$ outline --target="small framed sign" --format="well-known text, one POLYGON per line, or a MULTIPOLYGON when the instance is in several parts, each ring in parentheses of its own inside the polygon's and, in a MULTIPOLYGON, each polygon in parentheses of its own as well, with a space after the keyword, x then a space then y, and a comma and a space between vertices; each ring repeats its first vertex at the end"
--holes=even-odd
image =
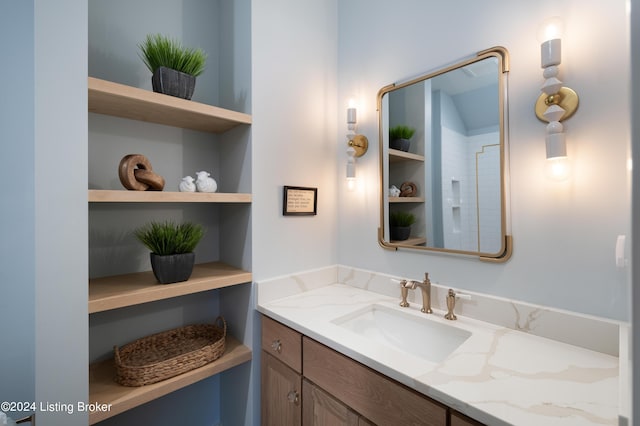
POLYGON ((292 186, 284 186, 283 203, 283 215, 317 215, 317 188, 300 187, 292 186))

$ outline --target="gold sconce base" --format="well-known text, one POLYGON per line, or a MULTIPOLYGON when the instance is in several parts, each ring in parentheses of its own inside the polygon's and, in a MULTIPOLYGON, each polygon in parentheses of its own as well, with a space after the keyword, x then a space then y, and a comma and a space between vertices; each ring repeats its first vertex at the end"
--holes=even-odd
POLYGON ((355 152, 354 157, 360 157, 366 153, 368 149, 368 140, 366 136, 359 134, 354 135, 352 139, 348 141, 348 145, 354 148, 355 152))
POLYGON ((571 89, 563 86, 558 93, 551 95, 541 94, 537 100, 535 106, 535 112, 538 119, 545 122, 549 121, 544 117, 544 113, 550 105, 557 104, 566 111, 559 121, 562 121, 571 117, 577 110, 579 103, 579 98, 576 92, 571 89))

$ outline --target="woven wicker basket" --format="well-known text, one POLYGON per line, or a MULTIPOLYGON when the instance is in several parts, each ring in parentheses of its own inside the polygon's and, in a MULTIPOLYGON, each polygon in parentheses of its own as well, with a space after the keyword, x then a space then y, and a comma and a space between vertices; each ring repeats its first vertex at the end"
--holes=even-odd
POLYGON ((116 382, 125 386, 141 386, 155 383, 200 367, 218 359, 225 351, 226 323, 223 317, 218 317, 214 324, 191 325, 170 330, 142 338, 127 344, 119 348, 115 345, 114 352, 116 371, 116 382))

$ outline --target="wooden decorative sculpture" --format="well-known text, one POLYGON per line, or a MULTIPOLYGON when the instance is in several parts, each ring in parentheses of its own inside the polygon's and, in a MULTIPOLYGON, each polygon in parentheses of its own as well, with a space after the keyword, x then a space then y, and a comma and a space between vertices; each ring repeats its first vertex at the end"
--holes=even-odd
POLYGON ((403 182, 400 188, 400 197, 413 197, 417 195, 417 186, 412 182, 403 182))
POLYGON ((130 190, 139 190, 137 191, 153 190, 162 191, 166 182, 163 177, 153 172, 152 167, 149 161, 144 155, 138 154, 129 154, 122 158, 119 167, 119 177, 120 181, 124 187, 130 190))

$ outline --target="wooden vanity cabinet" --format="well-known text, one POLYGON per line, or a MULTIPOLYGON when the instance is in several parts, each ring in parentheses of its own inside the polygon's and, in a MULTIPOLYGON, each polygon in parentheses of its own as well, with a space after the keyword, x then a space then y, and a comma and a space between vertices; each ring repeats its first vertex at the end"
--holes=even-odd
POLYGON ((296 372, 267 352, 262 351, 261 368, 261 424, 264 426, 297 426, 302 424, 302 406, 301 401, 302 379, 301 375, 296 372))
POLYGON ((305 377, 348 406, 377 425, 414 425, 447 426, 447 408, 351 359, 311 339, 303 337, 303 369, 305 377))
POLYGON ((303 379, 303 425, 311 425, 315 426, 332 425, 359 426, 367 423, 359 423, 360 416, 316 385, 306 379, 303 379))
POLYGON ((279 360, 298 373, 302 374, 302 335, 294 330, 282 324, 262 315, 262 331, 261 344, 262 350, 279 360))
POLYGON ((262 426, 325 426, 329 425, 360 426, 386 426, 409 425, 442 426, 481 426, 481 424, 333 350, 263 315, 262 319, 261 402, 262 426))
POLYGON ((267 317, 262 316, 261 355, 261 425, 266 426, 298 426, 302 424, 302 335, 295 331, 267 317))

